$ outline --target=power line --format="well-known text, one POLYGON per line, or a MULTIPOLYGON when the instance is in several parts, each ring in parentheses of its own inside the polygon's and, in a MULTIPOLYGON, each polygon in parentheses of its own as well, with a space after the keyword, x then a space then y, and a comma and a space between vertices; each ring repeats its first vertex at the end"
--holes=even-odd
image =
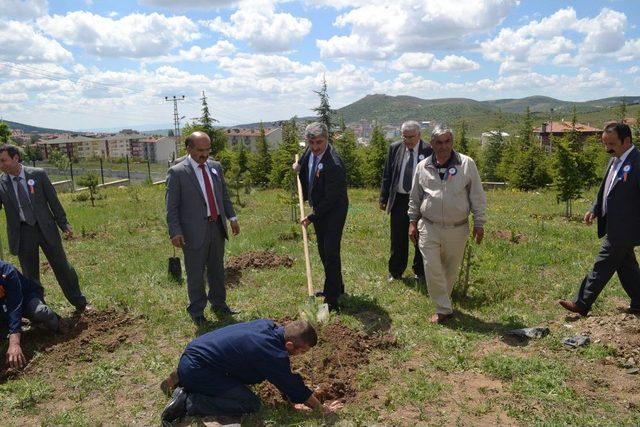
POLYGON ((180 135, 179 132, 179 123, 182 118, 179 116, 178 109, 178 101, 182 101, 185 100, 185 96, 177 97, 175 95, 171 98, 164 96, 165 101, 172 101, 174 106, 174 126, 175 148, 175 155, 174 160, 178 155, 178 143, 180 135))

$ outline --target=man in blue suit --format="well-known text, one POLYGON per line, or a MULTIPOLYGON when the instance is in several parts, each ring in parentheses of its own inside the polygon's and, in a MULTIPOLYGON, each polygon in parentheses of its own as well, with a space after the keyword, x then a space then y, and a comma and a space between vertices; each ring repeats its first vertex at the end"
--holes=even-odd
POLYGON ((640 271, 633 248, 640 245, 640 151, 633 145, 631 130, 628 125, 621 123, 611 123, 606 126, 601 137, 605 148, 612 157, 609 163, 595 202, 583 219, 588 226, 597 218, 598 230, 598 237, 604 238, 593 268, 583 280, 574 301, 562 300, 558 303, 568 311, 586 316, 600 293, 613 275, 617 273, 622 286, 630 298, 630 306, 625 310, 632 313, 640 314, 640 271))

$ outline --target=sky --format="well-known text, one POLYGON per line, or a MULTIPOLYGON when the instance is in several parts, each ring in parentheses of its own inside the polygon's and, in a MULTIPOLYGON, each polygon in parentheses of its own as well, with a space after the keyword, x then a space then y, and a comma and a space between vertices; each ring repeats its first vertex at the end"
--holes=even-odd
POLYGON ((6 120, 62 129, 85 129, 150 126, 173 128, 173 104, 163 97, 186 96, 178 105, 183 124, 200 115, 202 91, 206 94, 211 113, 222 125, 277 120, 310 115, 319 101, 316 93, 325 77, 332 108, 341 108, 369 94, 406 95, 427 98, 462 97, 483 100, 543 95, 574 101, 640 94, 640 0, 565 1, 553 0, 250 0, 0 0, 0 116, 6 120))

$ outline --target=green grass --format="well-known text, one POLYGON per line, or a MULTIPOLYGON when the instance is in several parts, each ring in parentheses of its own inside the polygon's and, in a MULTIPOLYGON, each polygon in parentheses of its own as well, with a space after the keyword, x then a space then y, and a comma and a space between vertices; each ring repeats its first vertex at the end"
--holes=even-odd
MULTIPOLYGON (((599 344, 571 353, 562 348, 564 314, 554 301, 573 296, 581 279, 591 266, 599 245, 594 229, 558 216, 564 207, 556 204, 552 192, 524 193, 506 190, 489 191, 486 239, 481 246, 474 245, 470 287, 467 299, 455 301, 456 319, 448 326, 432 326, 427 320, 434 310, 424 287, 410 279, 386 283, 389 218, 378 209, 375 190, 349 190, 351 203, 343 240, 342 261, 347 292, 353 296, 339 318, 350 327, 372 332, 388 330, 397 336, 399 346, 374 352, 370 364, 361 368, 354 380, 360 395, 340 412, 339 419, 361 426, 379 421, 391 425, 403 408, 414 408, 412 418, 396 424, 481 423, 504 412, 511 423, 543 425, 571 424, 598 425, 639 424, 638 406, 621 404, 620 397, 604 389, 586 396, 577 388, 585 371, 597 378, 601 361, 613 351, 599 344), (455 393, 467 395, 455 379, 467 375, 478 375, 502 384, 501 392, 457 402, 446 397, 455 393), (547 325, 553 330, 550 336, 521 347, 501 343, 503 332, 515 327, 547 325), (526 235, 520 244, 496 238, 496 230, 509 230, 526 235), (455 411, 457 419, 441 418, 455 411)), ((167 258, 173 255, 165 225, 163 187, 136 186, 129 189, 105 189, 106 199, 98 200, 93 208, 89 202, 72 201, 72 194, 60 195, 78 238, 64 243, 70 260, 78 271, 83 291, 98 309, 115 308, 143 318, 137 326, 143 339, 108 352, 97 342, 84 343, 92 348, 91 360, 73 361, 73 374, 64 366, 53 366, 0 385, 0 420, 11 425, 155 424, 166 401, 156 385, 175 366, 184 347, 198 332, 186 314, 186 287, 171 281, 166 274, 167 258)), ((292 269, 243 270, 240 285, 227 291, 229 304, 242 310, 236 319, 295 316, 306 299, 306 281, 301 241, 280 238, 292 232, 290 210, 272 190, 243 196, 246 207, 237 209, 242 233, 227 243, 226 257, 252 250, 270 249, 296 258, 292 269)), ((281 407, 266 408, 248 423, 319 425, 322 419, 281 407)), ((50 305, 63 316, 72 313, 50 271, 44 271, 42 278, 50 305)), ((609 312, 625 295, 616 278, 605 289, 594 308, 595 316, 609 312)), ((323 277, 312 232, 313 282, 319 287, 323 277)), ((581 214, 590 204, 587 198, 574 203, 575 212, 581 214)), ((2 245, 7 252, 4 215, 0 215, 2 245)))

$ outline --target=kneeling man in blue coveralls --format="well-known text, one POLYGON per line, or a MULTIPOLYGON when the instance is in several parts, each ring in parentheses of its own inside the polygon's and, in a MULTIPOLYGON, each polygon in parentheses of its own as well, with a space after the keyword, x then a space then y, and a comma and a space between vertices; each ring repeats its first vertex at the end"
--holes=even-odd
POLYGON ((323 405, 304 383, 301 376, 291 372, 290 356, 302 355, 317 343, 317 335, 312 325, 305 321, 292 321, 281 327, 267 318, 231 325, 202 335, 189 343, 180 359, 178 366, 160 386, 167 395, 173 390, 172 399, 162 412, 162 423, 166 426, 186 415, 194 416, 228 416, 235 417, 259 411, 261 404, 260 399, 246 386, 268 380, 289 399, 296 409, 309 408, 327 413, 338 409, 342 406, 337 402, 323 405))

